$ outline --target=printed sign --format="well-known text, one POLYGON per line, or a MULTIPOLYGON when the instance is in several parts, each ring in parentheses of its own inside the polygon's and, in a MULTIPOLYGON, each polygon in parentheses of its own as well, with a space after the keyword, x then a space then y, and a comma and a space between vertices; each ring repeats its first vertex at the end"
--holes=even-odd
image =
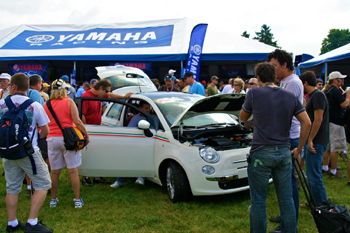
POLYGON ((169 25, 169 26, 165 26, 142 28, 98 28, 81 31, 36 31, 26 30, 21 33, 3 46, 2 49, 13 49, 36 50, 51 49, 74 48, 82 47, 91 48, 129 48, 152 47, 156 47, 171 46, 174 25, 169 25))

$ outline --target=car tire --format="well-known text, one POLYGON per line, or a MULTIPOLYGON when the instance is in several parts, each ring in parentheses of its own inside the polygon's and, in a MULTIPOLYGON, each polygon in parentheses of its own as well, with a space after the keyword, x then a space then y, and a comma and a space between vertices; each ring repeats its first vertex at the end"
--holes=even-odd
POLYGON ((166 182, 167 192, 170 200, 174 203, 179 202, 183 202, 189 200, 192 195, 188 179, 185 172, 184 171, 180 165, 174 162, 170 162, 167 167, 166 172, 166 182))

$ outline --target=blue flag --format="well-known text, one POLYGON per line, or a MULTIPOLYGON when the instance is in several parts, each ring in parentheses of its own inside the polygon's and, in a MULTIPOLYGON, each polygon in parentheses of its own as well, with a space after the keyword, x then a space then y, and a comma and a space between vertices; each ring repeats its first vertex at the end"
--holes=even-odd
POLYGON ((200 24, 196 26, 195 26, 192 32, 191 36, 187 62, 186 68, 186 72, 192 72, 196 81, 199 81, 200 65, 202 50, 205 36, 208 24, 200 24))

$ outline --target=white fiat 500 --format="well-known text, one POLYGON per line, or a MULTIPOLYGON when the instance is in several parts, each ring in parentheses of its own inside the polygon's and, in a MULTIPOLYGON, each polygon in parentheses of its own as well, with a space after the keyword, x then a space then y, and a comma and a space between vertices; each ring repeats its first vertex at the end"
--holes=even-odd
MULTIPOLYGON (((144 89, 149 88, 149 92, 134 94, 126 101, 111 100, 107 109, 103 114, 102 125, 85 125, 90 136, 90 144, 82 152, 82 164, 79 168, 80 175, 96 177, 147 177, 147 179, 160 185, 166 187, 169 198, 172 202, 186 201, 193 195, 215 195, 233 193, 249 189, 247 177, 247 165, 246 156, 249 152, 251 141, 251 131, 243 127, 239 122, 237 116, 244 101, 245 95, 237 94, 216 95, 206 98, 202 96, 175 92, 166 92, 150 91, 154 86, 143 80, 144 89), (128 123, 135 114, 146 114, 137 107, 141 100, 151 105, 152 113, 157 116, 159 123, 151 122, 157 118, 146 116, 146 120, 140 120, 137 127, 128 127, 128 123)), ((149 79, 139 74, 124 73, 125 79, 138 83, 135 79, 149 79)), ((92 98, 78 98, 77 103, 80 110, 81 101, 92 100, 92 98)), ((124 87, 113 91, 122 94, 124 87)), ((137 84, 134 91, 140 88, 137 84)))

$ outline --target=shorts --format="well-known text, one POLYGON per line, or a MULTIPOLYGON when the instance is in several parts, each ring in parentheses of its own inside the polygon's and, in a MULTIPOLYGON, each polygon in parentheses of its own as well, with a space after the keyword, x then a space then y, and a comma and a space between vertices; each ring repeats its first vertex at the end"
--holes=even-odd
POLYGON ((326 149, 330 149, 330 152, 334 152, 343 151, 347 150, 346 138, 345 131, 344 127, 339 125, 333 124, 335 123, 330 123, 329 126, 330 147, 326 149))
POLYGON ((48 154, 51 167, 51 170, 57 170, 61 169, 66 166, 69 169, 76 168, 80 166, 82 162, 81 155, 81 151, 69 151, 65 149, 64 143, 63 136, 61 137, 53 137, 47 138, 48 148, 48 154))
POLYGON ((47 165, 44 161, 40 152, 41 151, 36 151, 33 155, 36 167, 37 173, 36 175, 33 175, 33 170, 32 165, 28 156, 21 159, 13 160, 3 159, 3 164, 5 172, 5 177, 7 184, 7 194, 17 194, 21 192, 24 178, 26 173, 30 177, 33 186, 35 190, 49 190, 51 187, 51 180, 47 165))

